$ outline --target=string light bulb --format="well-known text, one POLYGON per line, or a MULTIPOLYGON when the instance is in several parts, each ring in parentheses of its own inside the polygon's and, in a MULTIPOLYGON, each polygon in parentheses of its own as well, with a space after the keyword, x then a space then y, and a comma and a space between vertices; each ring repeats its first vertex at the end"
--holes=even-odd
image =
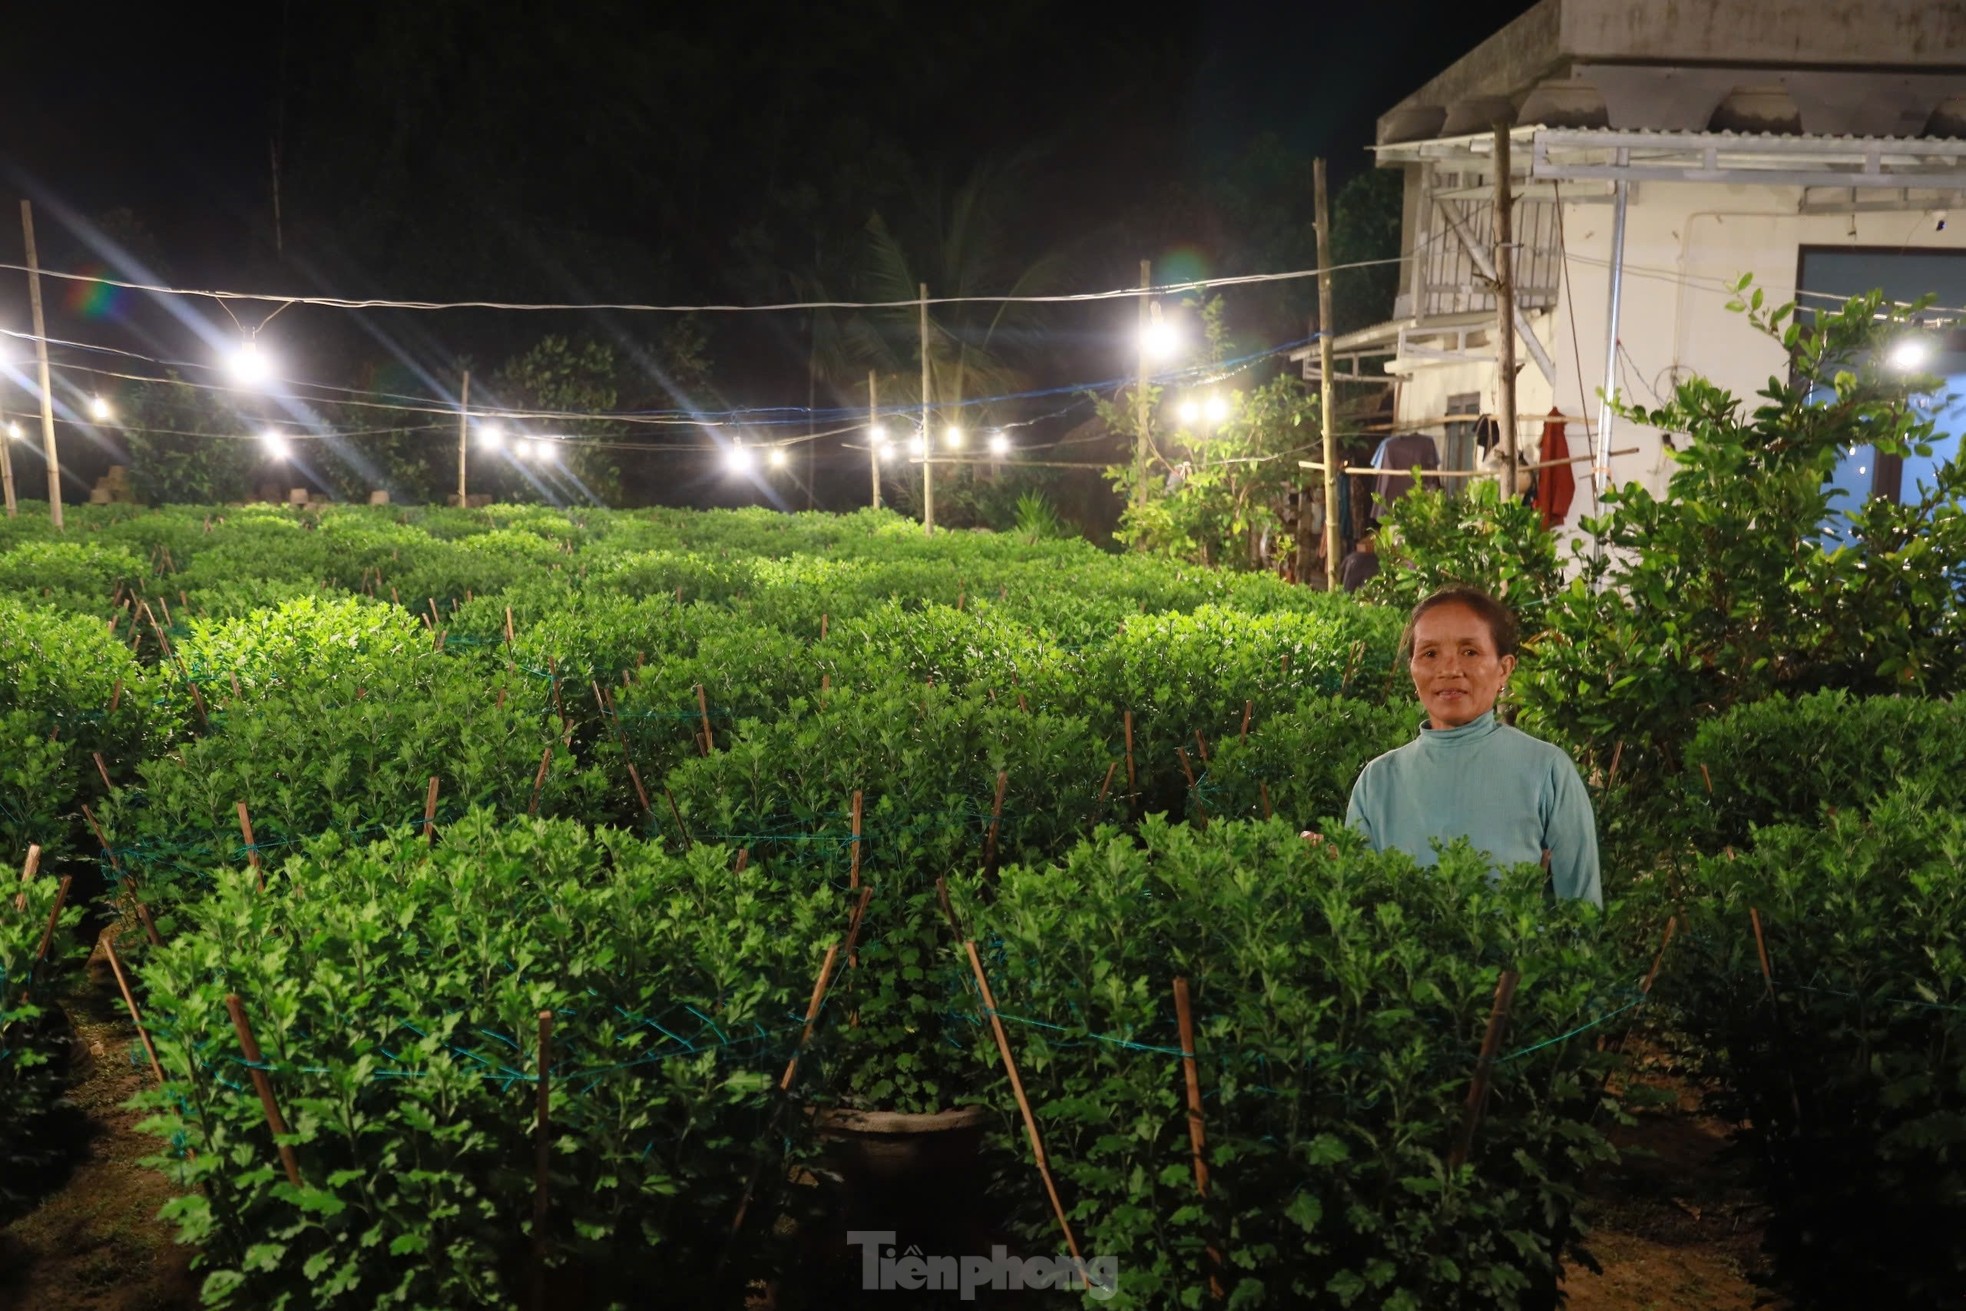
POLYGON ((786 451, 781 447, 774 447, 767 456, 768 464, 773 468, 783 468, 787 465, 788 459, 786 451))
POLYGON ((21 424, 17 421, 10 421, 7 425, 6 430, 9 437, 15 440, 24 440, 25 435, 21 424))
POLYGON ((1209 396, 1204 408, 1205 417, 1212 424, 1222 423, 1229 415, 1229 402, 1224 396, 1218 394, 1209 396))
POLYGON ((502 449, 504 442, 504 435, 502 430, 497 424, 488 424, 481 427, 479 431, 479 445, 485 449, 495 451, 502 449))
POLYGON ((958 426, 950 426, 945 433, 945 443, 950 450, 961 449, 965 440, 965 432, 958 426))
POLYGON ((229 371, 235 380, 243 384, 254 386, 263 385, 273 378, 273 363, 270 356, 260 350, 256 339, 248 339, 232 352, 228 361, 229 371))
POLYGON ((92 418, 98 421, 105 421, 111 418, 112 410, 108 401, 99 394, 91 398, 89 405, 89 411, 92 418))
POLYGON ((1919 337, 1908 337, 1898 342, 1890 351, 1889 362, 1893 368, 1901 372, 1913 372, 1922 368, 1930 358, 1931 350, 1929 342, 1919 337))
POLYGON ((993 457, 1000 458, 1009 453, 1010 443, 1008 436, 1000 430, 991 434, 988 440, 988 450, 993 457))
POLYGON ((741 444, 734 444, 726 454, 726 464, 729 471, 735 474, 749 473, 752 469, 754 462, 752 452, 741 444))
POLYGON ((275 430, 269 429, 261 433, 261 444, 268 455, 275 460, 286 460, 291 454, 290 446, 285 436, 275 430))

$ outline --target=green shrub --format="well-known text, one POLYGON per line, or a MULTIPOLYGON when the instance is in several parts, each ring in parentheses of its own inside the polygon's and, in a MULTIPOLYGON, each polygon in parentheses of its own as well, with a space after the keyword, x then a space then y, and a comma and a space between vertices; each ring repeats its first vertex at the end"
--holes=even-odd
POLYGON ((364 846, 322 837, 281 863, 266 892, 229 870, 141 970, 167 1087, 140 1099, 156 1113, 145 1126, 173 1146, 153 1161, 183 1192, 164 1212, 200 1251, 207 1307, 515 1306, 529 1303, 529 1250, 539 1244, 556 1305, 620 1305, 660 1295, 686 1305, 737 1305, 747 1280, 770 1273, 780 1184, 803 1151, 803 1116, 773 1113, 775 1080, 796 1040, 825 945, 841 935, 846 909, 825 890, 791 890, 758 863, 733 873, 729 851, 703 846, 677 858, 622 835, 561 822, 498 823, 479 811, 448 826, 433 852, 407 828, 364 846), (225 1006, 228 992, 243 998, 303 1184, 288 1183, 225 1006), (551 1156, 547 1224, 533 1232, 536 1080, 540 1013, 550 1012, 551 1156), (735 1254, 723 1261, 741 1196, 754 1176, 761 1188, 735 1254))
POLYGON ((1943 1306, 1966 1299, 1966 1248, 1943 1238, 1966 1227, 1966 952, 1958 932, 1966 920, 1966 815, 1938 806, 1928 789, 1909 788, 1889 794, 1865 812, 1843 810, 1821 827, 1799 824, 1763 828, 1740 858, 1708 857, 1693 871, 1683 912, 1687 931, 1675 945, 1659 989, 1727 1088, 1761 1164, 1776 1217, 1769 1234, 1781 1272, 1817 1305, 1943 1306), (1750 921, 1751 908, 1760 915, 1773 981, 1771 995, 1750 921))
MULTIPOLYGON (((1554 1291, 1558 1245, 1578 1236, 1575 1183, 1614 1155, 1592 1123, 1608 1058, 1572 1031, 1601 1020, 1621 1025, 1636 981, 1611 948, 1606 919, 1590 906, 1545 903, 1540 872, 1525 866, 1492 883, 1490 866, 1462 842, 1424 871, 1399 853, 1376 855, 1336 825, 1323 847, 1300 841, 1295 823, 1213 823, 1204 831, 1150 819, 1135 840, 1105 830, 1054 865, 1006 869, 996 889, 965 879, 960 915, 983 950, 990 983, 1082 1251, 1118 1263, 1118 1306, 1209 1306, 1212 1275, 1235 1306, 1520 1307, 1554 1291), (1520 970, 1506 1047, 1466 1166, 1448 1164, 1501 970, 1520 970), (1197 1196, 1172 981, 1180 975, 1191 987, 1211 1195, 1197 1196)), ((1019 1233, 1041 1253, 1063 1248, 1001 1076, 987 1099, 1007 1112, 993 1144, 1019 1233)), ((987 1027, 977 1026, 979 1058, 998 1066, 987 1027)))
POLYGON ((143 563, 126 548, 79 540, 21 542, 0 556, 0 592, 27 602, 107 618, 116 590, 132 591, 148 572, 143 563))
POLYGON ((58 895, 59 881, 45 874, 22 887, 9 876, 0 904, 0 1218, 24 1201, 39 1172, 60 1154, 60 1146, 51 1130, 51 1116, 68 1081, 66 1021, 56 1000, 80 958, 71 943, 82 912, 72 895, 62 911, 46 960, 37 963, 37 955, 58 895), (24 907, 16 908, 16 896, 24 898, 24 907))

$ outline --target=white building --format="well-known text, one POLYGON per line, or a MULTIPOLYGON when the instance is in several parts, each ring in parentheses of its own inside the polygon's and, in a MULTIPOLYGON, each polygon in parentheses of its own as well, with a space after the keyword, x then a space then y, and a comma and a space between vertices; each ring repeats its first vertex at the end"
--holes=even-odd
MULTIPOLYGON (((1725 306, 1744 273, 1776 304, 1799 296, 1805 306, 1878 287, 1897 300, 1934 292, 1942 306, 1966 306, 1966 10, 1964 0, 1543 0, 1384 115, 1377 124, 1377 164, 1405 173, 1402 289, 1393 320, 1338 339, 1336 373, 1393 379, 1395 431, 1433 435, 1446 468, 1471 467, 1470 416, 1497 413, 1496 312, 1492 281, 1495 123, 1510 126, 1520 441, 1532 450, 1550 409, 1575 417, 1567 432, 1572 453, 1596 449, 1612 483, 1638 482, 1660 492, 1668 475, 1658 432, 1606 416, 1600 391, 1650 405, 1676 380, 1695 370, 1746 399, 1785 367, 1780 349, 1725 306)), ((1839 483, 1890 495, 1914 473, 1854 452, 1839 483)), ((1943 340, 1940 368, 1966 392, 1966 336, 1943 340)), ((1577 511, 1592 511, 1585 465, 1579 465, 1577 511)), ((1304 351, 1306 375, 1316 378, 1317 355, 1304 351)))

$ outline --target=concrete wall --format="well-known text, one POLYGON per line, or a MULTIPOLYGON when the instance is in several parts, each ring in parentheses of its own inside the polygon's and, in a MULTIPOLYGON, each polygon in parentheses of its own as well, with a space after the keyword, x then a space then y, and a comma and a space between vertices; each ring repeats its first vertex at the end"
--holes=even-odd
POLYGON ((1966 65, 1966 7, 1955 0, 1636 0, 1562 0, 1559 43, 1563 54, 1579 59, 1729 63, 1801 64, 1828 67, 1926 68, 1966 65))
MULTIPOLYGON (((1767 379, 1787 369, 1779 344, 1754 331, 1744 316, 1725 309, 1739 275, 1751 274, 1772 305, 1794 298, 1801 246, 1966 250, 1966 220, 1936 232, 1934 213, 1921 211, 1843 215, 1800 215, 1797 188, 1649 183, 1635 186, 1628 211, 1619 337, 1625 352, 1620 386, 1626 398, 1651 406, 1668 396, 1676 378, 1695 371, 1732 392, 1750 410, 1767 379)), ((1567 413, 1597 414, 1599 389, 1603 386, 1612 209, 1608 204, 1565 203, 1564 226, 1568 262, 1565 293, 1552 311, 1531 324, 1557 365, 1554 389, 1531 362, 1519 374, 1518 411, 1541 415, 1554 402, 1567 413)), ((1405 425, 1444 413, 1447 395, 1478 391, 1489 409, 1495 406, 1495 366, 1487 361, 1416 369, 1399 387, 1398 414, 1405 425)), ((1639 449, 1613 462, 1613 482, 1635 481, 1661 493, 1672 471, 1658 432, 1618 420, 1611 445, 1639 449)), ((1572 448, 1581 451, 1582 427, 1571 427, 1572 448)), ((1524 424, 1525 440, 1540 430, 1524 424)), ((1580 487, 1580 507, 1589 509, 1580 487)))

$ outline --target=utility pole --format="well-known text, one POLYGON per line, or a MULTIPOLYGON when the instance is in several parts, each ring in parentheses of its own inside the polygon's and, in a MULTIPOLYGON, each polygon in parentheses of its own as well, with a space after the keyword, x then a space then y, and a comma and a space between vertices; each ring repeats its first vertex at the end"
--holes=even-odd
POLYGON ((1511 148, 1510 124, 1499 120, 1494 127, 1494 267, 1496 272, 1498 405, 1506 462, 1505 497, 1512 502, 1518 495, 1518 429, 1516 409, 1516 379, 1512 241, 1511 148))
POLYGON ((878 429, 877 376, 875 370, 868 370, 868 443, 872 491, 871 506, 877 510, 881 507, 880 460, 877 438, 878 429))
POLYGON ((457 500, 460 510, 467 507, 467 480, 468 409, 470 378, 469 370, 465 370, 462 375, 458 431, 458 473, 457 500))
POLYGON ((63 528, 60 474, 55 437, 46 332, 31 208, 31 203, 24 198, 20 203, 26 258, 29 270, 30 305, 36 345, 44 453, 47 469, 51 522, 56 530, 63 528))
POLYGON ((922 445, 925 535, 932 536, 934 529, 934 510, 932 468, 933 439, 931 429, 928 287, 925 282, 918 284, 920 302, 919 331, 921 359, 922 445))
POLYGON ((1138 372, 1136 392, 1136 436, 1134 457, 1135 473, 1135 510, 1144 509, 1147 496, 1147 456, 1149 413, 1149 347, 1148 338, 1151 322, 1151 260, 1142 259, 1140 263, 1140 293, 1138 318, 1138 372))
MULTIPOLYGON (((1343 474, 1337 451, 1334 415, 1335 386, 1331 328, 1332 316, 1332 295, 1328 200, 1325 161, 1321 157, 1314 161, 1315 234, 1317 247, 1319 320, 1318 339, 1320 370, 1320 412, 1324 475, 1326 582, 1328 591, 1335 593, 1339 588, 1338 574, 1340 561, 1338 479, 1343 474)), ((1308 487, 1300 495, 1300 538, 1309 516, 1308 487)))
MULTIPOLYGON (((6 517, 11 518, 17 517, 17 498, 11 454, 12 433, 10 429, 0 430, 0 486, 4 491, 4 506, 6 517)), ((0 412, 0 421, 4 421, 4 414, 0 412)))

